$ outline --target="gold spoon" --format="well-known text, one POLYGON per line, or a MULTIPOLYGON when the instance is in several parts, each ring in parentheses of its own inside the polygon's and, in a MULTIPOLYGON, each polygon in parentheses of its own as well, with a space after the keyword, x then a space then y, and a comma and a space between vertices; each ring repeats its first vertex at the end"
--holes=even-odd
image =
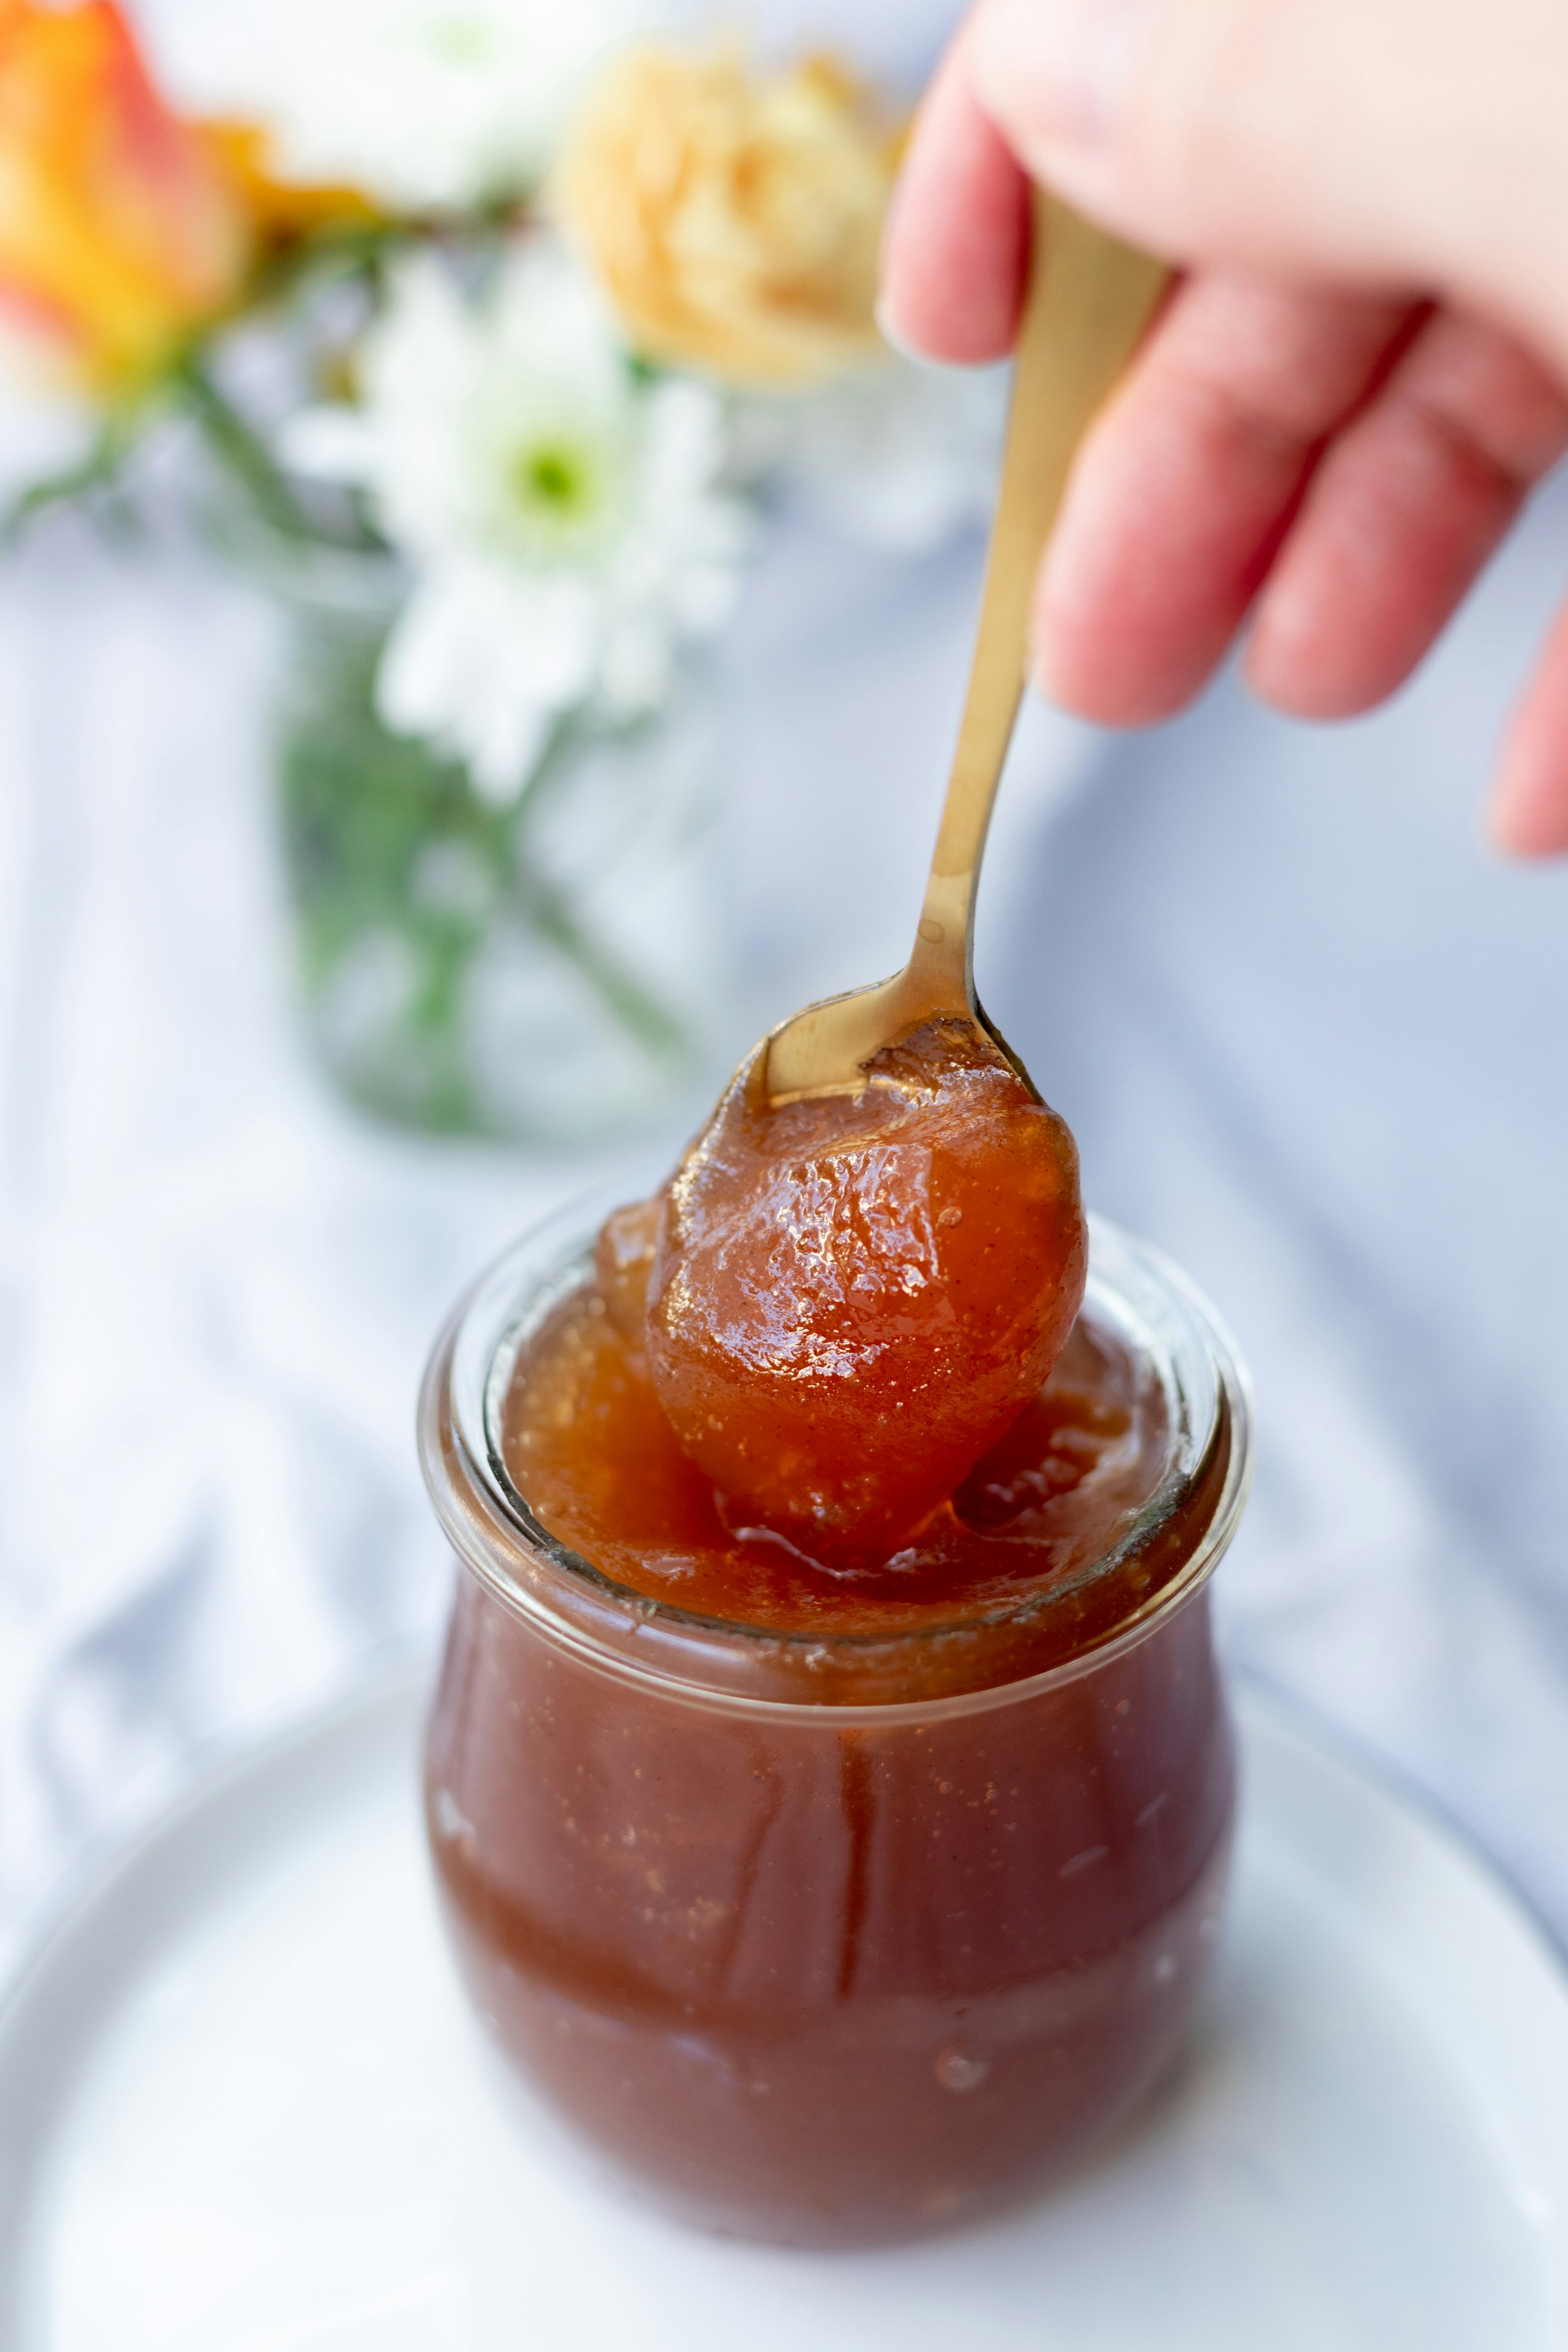
POLYGON ((972 973, 975 904, 985 837, 1027 674, 1027 625, 1034 575, 1083 433, 1129 359, 1168 279, 1166 268, 1091 226, 1043 189, 1035 189, 1030 284, 1018 339, 1003 464, 967 696, 915 941, 907 966, 892 980, 810 1005, 770 1033, 763 1083, 770 1104, 862 1091, 870 1057, 933 1016, 959 1016, 969 1021, 1027 1084, 1029 1076, 988 1022, 976 996, 972 973))

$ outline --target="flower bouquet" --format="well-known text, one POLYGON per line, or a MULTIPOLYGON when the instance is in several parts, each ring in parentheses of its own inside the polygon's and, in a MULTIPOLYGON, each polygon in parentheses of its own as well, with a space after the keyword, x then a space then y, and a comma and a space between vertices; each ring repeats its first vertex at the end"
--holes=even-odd
POLYGON ((154 70, 112 0, 0 0, 0 310, 13 348, 74 403, 83 437, 74 462, 23 490, 13 529, 58 500, 125 502, 148 494, 147 445, 178 438, 204 520, 230 556, 280 599, 290 625, 277 741, 281 835, 312 1036, 340 1085, 379 1113, 434 1129, 570 1140, 652 1113, 701 1061, 722 951, 709 857, 720 747, 711 657, 769 515, 787 499, 813 503, 832 527, 886 544, 925 548, 984 509, 999 419, 995 383, 915 368, 881 341, 873 311, 878 246, 902 132, 897 109, 828 58, 760 69, 736 46, 670 36, 646 10, 589 0, 267 0, 267 8, 208 10, 154 70))

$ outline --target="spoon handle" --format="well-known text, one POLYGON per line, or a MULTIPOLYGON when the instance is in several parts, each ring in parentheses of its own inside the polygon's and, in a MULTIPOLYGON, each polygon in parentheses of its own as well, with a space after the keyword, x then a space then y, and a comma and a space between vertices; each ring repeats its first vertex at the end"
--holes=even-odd
POLYGON ((1030 283, 1018 338, 1003 463, 968 690, 909 974, 931 1002, 963 1011, 971 1002, 975 890, 988 827, 1028 670, 1027 636, 1033 581, 1082 435, 1127 362, 1169 278, 1165 266, 1092 226, 1041 187, 1034 190, 1030 283))

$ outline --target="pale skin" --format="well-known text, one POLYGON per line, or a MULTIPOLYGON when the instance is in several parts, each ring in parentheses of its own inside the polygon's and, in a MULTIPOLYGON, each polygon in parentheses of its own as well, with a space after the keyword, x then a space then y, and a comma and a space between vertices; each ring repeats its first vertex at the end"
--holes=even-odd
MULTIPOLYGON (((1375 707, 1410 675, 1568 439, 1568 11, 1561 0, 979 0, 946 57, 915 127, 886 242, 883 314, 897 339, 938 359, 977 362, 1006 352, 1018 312, 1026 239, 1025 170, 1183 272, 1130 374, 1082 450, 1036 596, 1032 649, 1040 684, 1063 705, 1111 725, 1142 725, 1175 713, 1198 691, 1245 625, 1247 680, 1270 703, 1307 719, 1341 719, 1375 707)), ((1568 609, 1553 625, 1500 751, 1487 817, 1496 845, 1521 856, 1568 853, 1568 609)))

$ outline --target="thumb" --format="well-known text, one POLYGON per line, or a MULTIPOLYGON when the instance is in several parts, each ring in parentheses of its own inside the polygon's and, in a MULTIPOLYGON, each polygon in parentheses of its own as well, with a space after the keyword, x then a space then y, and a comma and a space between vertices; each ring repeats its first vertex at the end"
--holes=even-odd
MULTIPOLYGON (((977 98, 1027 168, 1130 238, 1180 262, 1378 288, 1442 292, 1494 310, 1539 340, 1545 312, 1561 307, 1567 173, 1551 100, 1568 78, 1568 11, 1549 0, 980 0, 969 31, 968 67, 977 98)), ((1549 340, 1568 351, 1568 326, 1551 320, 1549 340)))

